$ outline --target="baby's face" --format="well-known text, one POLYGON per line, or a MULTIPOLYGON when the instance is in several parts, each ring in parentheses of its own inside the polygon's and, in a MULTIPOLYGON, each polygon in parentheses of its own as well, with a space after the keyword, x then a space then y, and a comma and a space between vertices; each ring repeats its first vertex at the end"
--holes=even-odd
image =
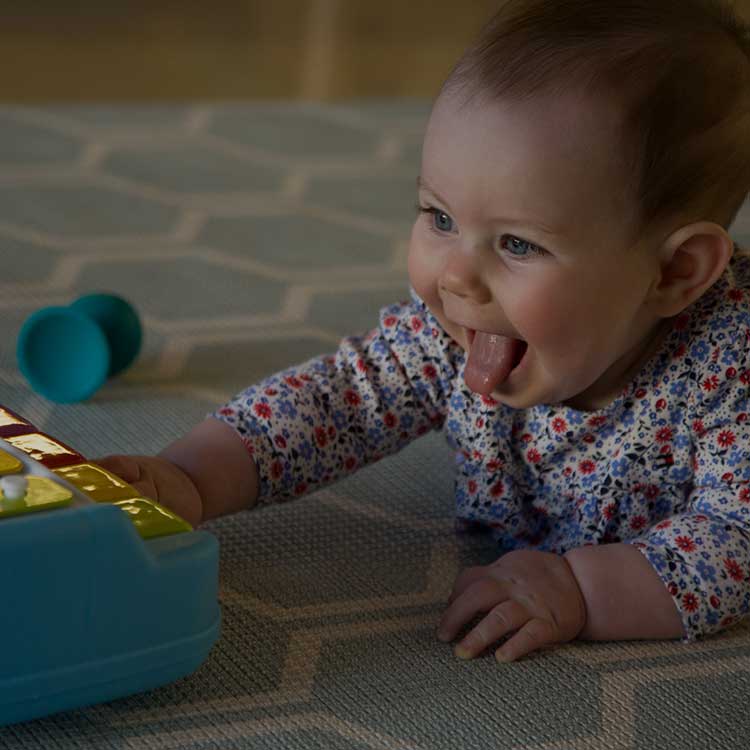
POLYGON ((581 409, 600 408, 613 400, 651 354, 664 326, 644 300, 657 272, 657 254, 650 247, 629 248, 633 226, 632 211, 613 152, 617 141, 613 117, 604 106, 585 105, 581 97, 568 95, 555 99, 537 99, 521 104, 474 104, 462 108, 453 98, 442 96, 432 114, 425 138, 419 188, 420 213, 412 231, 408 268, 412 285, 447 331, 467 352, 473 375, 466 384, 514 408, 526 408, 535 404, 567 402, 581 409), (501 349, 488 348, 489 339, 478 331, 522 341, 503 350, 510 363, 504 368, 478 360, 504 356, 501 349))

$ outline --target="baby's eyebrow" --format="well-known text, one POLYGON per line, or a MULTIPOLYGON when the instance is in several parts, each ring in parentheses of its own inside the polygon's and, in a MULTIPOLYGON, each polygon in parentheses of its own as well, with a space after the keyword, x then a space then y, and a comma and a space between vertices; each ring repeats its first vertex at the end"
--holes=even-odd
MULTIPOLYGON (((493 223, 503 224, 523 228, 530 228, 537 229, 542 232, 551 237, 563 237, 563 232, 537 220, 514 219, 509 217, 493 217, 493 223)), ((421 175, 418 175, 416 180, 418 189, 424 190, 430 193, 442 203, 447 206, 449 205, 434 189, 429 186, 421 175)))

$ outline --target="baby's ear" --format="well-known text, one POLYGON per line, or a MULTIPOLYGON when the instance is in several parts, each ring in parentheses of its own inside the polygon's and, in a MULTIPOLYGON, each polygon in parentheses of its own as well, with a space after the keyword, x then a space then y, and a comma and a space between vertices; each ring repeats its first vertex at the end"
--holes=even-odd
POLYGON ((678 314, 704 293, 723 273, 732 256, 734 243, 724 228, 712 222, 697 222, 678 229, 667 238, 659 250, 660 261, 658 271, 649 294, 649 300, 655 311, 662 317, 670 317, 678 314))

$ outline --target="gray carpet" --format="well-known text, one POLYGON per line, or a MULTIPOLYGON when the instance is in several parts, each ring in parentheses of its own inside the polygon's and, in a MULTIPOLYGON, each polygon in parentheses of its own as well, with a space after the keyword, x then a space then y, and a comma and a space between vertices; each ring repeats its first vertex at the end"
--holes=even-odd
MULTIPOLYGON (((0 326, 0 401, 90 457, 116 452, 155 452, 244 385, 284 365, 334 348, 340 336, 369 329, 380 306, 407 294, 405 259, 426 102, 366 101, 345 106, 279 105, 184 107, 0 109, 0 326), (92 291, 112 291, 127 297, 141 313, 146 331, 142 355, 124 376, 108 383, 87 404, 53 405, 31 392, 16 369, 15 338, 24 319, 37 307, 65 303, 92 291)), ((491 560, 492 548, 480 538, 457 538, 452 528, 451 455, 435 434, 350 479, 297 502, 219 520, 206 527, 220 539, 223 634, 207 660, 193 675, 149 693, 0 729, 0 748, 186 748, 191 750, 243 748, 407 749, 520 748, 524 750, 741 748, 750 745, 750 628, 744 625, 692 645, 669 642, 569 644, 511 664, 497 664, 491 656, 462 663, 433 634, 453 577, 463 565, 491 560)), ((750 207, 732 227, 736 241, 750 241, 750 207)))

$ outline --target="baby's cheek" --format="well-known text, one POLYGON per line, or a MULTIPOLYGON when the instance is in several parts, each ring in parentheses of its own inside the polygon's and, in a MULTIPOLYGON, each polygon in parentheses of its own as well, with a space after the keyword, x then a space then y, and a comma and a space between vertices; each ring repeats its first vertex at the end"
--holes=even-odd
POLYGON ((541 285, 537 288, 530 290, 516 301, 516 318, 519 331, 533 346, 546 352, 563 356, 573 355, 581 339, 580 320, 581 307, 568 295, 561 292, 559 285, 541 285))
POLYGON ((410 282, 418 295, 423 299, 430 309, 434 311, 435 306, 440 306, 440 300, 438 292, 438 280, 440 272, 436 257, 430 255, 422 243, 417 238, 418 231, 415 227, 412 233, 408 258, 408 273, 410 282))

